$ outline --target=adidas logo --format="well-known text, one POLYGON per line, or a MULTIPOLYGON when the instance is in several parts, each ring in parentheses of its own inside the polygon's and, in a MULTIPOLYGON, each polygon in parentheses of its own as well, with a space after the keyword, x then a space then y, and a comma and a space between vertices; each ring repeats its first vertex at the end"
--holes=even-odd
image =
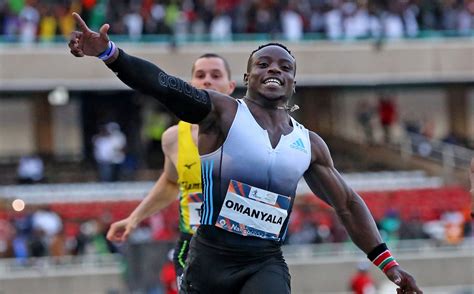
POLYGON ((298 138, 297 140, 290 145, 290 147, 297 150, 302 151, 305 153, 307 153, 307 152, 303 143, 303 142, 301 138, 298 138))

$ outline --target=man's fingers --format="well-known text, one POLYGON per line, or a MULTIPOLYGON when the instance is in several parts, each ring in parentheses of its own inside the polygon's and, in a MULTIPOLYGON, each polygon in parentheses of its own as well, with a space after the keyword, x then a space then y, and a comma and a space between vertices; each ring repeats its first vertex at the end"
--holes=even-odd
POLYGON ((79 49, 79 44, 77 40, 72 39, 72 41, 71 39, 68 43, 68 47, 71 49, 79 49))
POLYGON ((100 36, 100 37, 104 39, 108 40, 108 38, 107 34, 110 27, 110 25, 108 24, 104 24, 104 26, 103 24, 99 30, 100 36))
MULTIPOLYGON (((110 240, 111 242, 114 236, 114 229, 113 231, 112 226, 108 231, 106 237, 106 239, 110 240)), ((72 54, 72 51, 71 52, 72 54)))
POLYGON ((82 32, 90 31, 90 30, 84 21, 80 16, 80 15, 74 12, 72 14, 76 22, 80 28, 82 32))
POLYGON ((83 57, 84 55, 84 54, 81 49, 80 49, 77 41, 73 40, 72 40, 68 43, 68 47, 70 48, 70 51, 74 56, 79 57, 83 57))
POLYGON ((128 226, 124 232, 121 237, 121 241, 123 242, 127 240, 130 232, 130 228, 129 229, 128 226))
POLYGON ((81 38, 83 34, 82 32, 74 31, 70 34, 70 42, 73 41, 78 42, 81 38))
POLYGON ((121 228, 117 227, 116 223, 115 223, 111 225, 107 233, 106 238, 111 241, 116 241, 120 240, 120 237, 115 236, 119 233, 120 229, 121 228))
POLYGON ((72 54, 77 57, 83 57, 84 55, 84 53, 83 52, 79 50, 72 49, 70 50, 71 54, 72 54))
POLYGON ((402 279, 397 273, 395 276, 394 274, 393 281, 394 283, 398 285, 400 285, 402 281, 402 279))
POLYGON ((79 41, 82 36, 82 33, 77 31, 75 31, 70 34, 70 38, 68 44, 69 48, 73 49, 74 47, 78 47, 79 41))

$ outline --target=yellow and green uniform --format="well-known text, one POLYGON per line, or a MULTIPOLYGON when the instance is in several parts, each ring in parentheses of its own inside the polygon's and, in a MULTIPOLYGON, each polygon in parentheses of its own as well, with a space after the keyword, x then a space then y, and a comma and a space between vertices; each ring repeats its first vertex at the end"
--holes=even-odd
POLYGON ((197 147, 193 140, 191 130, 192 126, 188 123, 181 121, 178 124, 178 141, 177 164, 178 181, 180 192, 179 202, 180 202, 179 208, 180 212, 179 228, 182 233, 193 234, 199 225, 200 221, 200 214, 202 202, 201 169, 200 159, 197 147))
POLYGON ((178 146, 176 167, 178 175, 178 181, 180 193, 179 196, 179 227, 181 234, 179 239, 175 247, 173 259, 177 277, 178 287, 180 287, 181 279, 184 269, 190 242, 192 235, 196 230, 200 223, 200 214, 202 202, 201 167, 200 159, 197 147, 192 138, 192 125, 181 120, 178 124, 178 146))

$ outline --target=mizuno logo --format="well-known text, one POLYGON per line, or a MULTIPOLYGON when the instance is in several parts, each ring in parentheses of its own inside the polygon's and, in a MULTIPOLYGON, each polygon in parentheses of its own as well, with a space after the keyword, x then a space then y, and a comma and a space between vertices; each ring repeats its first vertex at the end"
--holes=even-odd
POLYGON ((184 164, 185 167, 189 169, 195 164, 198 162, 194 162, 190 164, 184 164))
POLYGON ((289 146, 292 148, 307 153, 306 149, 305 148, 304 144, 301 138, 299 138, 289 146))

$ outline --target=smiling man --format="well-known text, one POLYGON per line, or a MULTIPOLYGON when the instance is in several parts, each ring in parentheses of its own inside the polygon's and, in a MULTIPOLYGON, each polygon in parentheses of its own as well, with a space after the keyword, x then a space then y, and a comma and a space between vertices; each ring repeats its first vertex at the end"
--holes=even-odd
POLYGON ((365 252, 370 260, 385 273, 388 278, 398 285, 397 293, 422 293, 412 276, 401 268, 383 242, 372 217, 362 198, 348 186, 335 168, 326 144, 316 133, 309 131, 288 114, 288 102, 295 89, 296 61, 289 50, 281 44, 271 43, 261 46, 250 54, 244 80, 247 85, 245 98, 236 100, 227 95, 212 90, 199 90, 184 82, 167 74, 160 68, 146 61, 127 54, 110 41, 107 35, 108 25, 103 25, 98 33, 91 31, 78 15, 74 14, 81 31, 74 34, 69 42, 70 52, 76 56, 98 56, 125 83, 135 89, 155 97, 182 120, 199 124, 198 146, 201 157, 203 193, 201 224, 192 239, 183 281, 182 293, 262 293, 283 294, 290 293, 290 277, 288 267, 282 255, 281 245, 285 237, 298 182, 303 176, 313 192, 333 207, 356 245, 365 252))

